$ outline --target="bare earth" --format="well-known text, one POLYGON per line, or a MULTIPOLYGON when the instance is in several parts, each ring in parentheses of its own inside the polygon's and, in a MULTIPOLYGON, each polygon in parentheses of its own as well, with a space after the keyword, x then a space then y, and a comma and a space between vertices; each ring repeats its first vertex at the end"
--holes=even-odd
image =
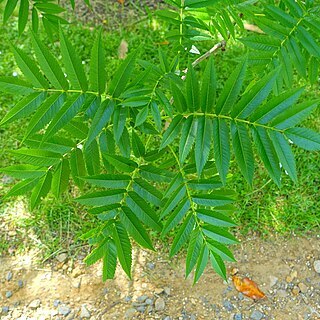
POLYGON ((245 275, 253 279, 266 294, 268 298, 257 302, 245 297, 234 289, 232 282, 225 283, 209 267, 196 286, 192 286, 192 278, 184 279, 184 261, 176 259, 170 261, 162 254, 155 254, 139 250, 134 253, 133 281, 128 280, 121 270, 117 271, 115 280, 102 283, 100 264, 86 269, 81 260, 72 260, 68 257, 59 257, 65 261, 61 262, 55 259, 42 267, 35 263, 31 252, 26 256, 7 256, 0 258, 0 318, 4 320, 11 319, 133 319, 231 319, 281 319, 320 319, 320 274, 316 272, 313 262, 320 259, 319 236, 315 235, 309 237, 273 238, 265 241, 255 237, 242 240, 241 244, 234 250, 238 263, 228 265, 229 269, 235 266, 245 275), (7 299, 8 290, 13 294, 7 299), (12 277, 8 282, 11 271, 12 277))

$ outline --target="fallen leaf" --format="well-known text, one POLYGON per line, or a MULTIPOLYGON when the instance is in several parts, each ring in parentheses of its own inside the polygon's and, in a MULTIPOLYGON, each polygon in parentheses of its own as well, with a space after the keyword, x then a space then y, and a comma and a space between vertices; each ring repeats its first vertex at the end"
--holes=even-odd
POLYGON ((120 44, 119 48, 118 49, 118 55, 119 59, 125 59, 127 55, 128 49, 128 43, 123 39, 120 44))
POLYGON ((242 278, 236 275, 238 273, 237 272, 232 276, 232 280, 237 291, 241 292, 244 295, 250 298, 255 300, 262 299, 266 297, 264 293, 259 289, 256 283, 247 277, 242 278))
POLYGON ((117 0, 119 4, 120 3, 122 6, 124 4, 125 0, 117 0))

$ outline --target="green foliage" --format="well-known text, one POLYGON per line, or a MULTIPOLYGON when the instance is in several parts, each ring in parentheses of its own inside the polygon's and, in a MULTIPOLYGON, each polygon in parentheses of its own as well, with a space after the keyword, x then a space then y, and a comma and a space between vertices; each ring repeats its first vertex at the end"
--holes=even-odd
MULTIPOLYGON (((1 170, 21 180, 8 192, 7 197, 20 195, 31 191, 31 210, 51 192, 57 198, 67 191, 70 177, 83 194, 75 199, 79 204, 90 207, 89 212, 99 220, 98 226, 82 237, 95 247, 85 261, 90 264, 103 259, 103 280, 113 278, 118 260, 127 275, 131 278, 132 252, 132 241, 145 248, 155 250, 150 235, 158 232, 162 238, 173 232, 170 257, 187 245, 186 277, 195 268, 194 282, 198 281, 209 260, 217 273, 226 279, 225 261, 235 261, 228 246, 238 242, 229 230, 236 225, 230 217, 236 197, 235 191, 223 188, 229 183, 229 171, 232 158, 249 185, 253 185, 256 158, 260 158, 272 180, 280 187, 283 169, 296 183, 297 173, 292 144, 315 151, 320 149, 320 135, 300 124, 317 106, 318 100, 296 103, 304 88, 287 89, 283 86, 292 84, 284 76, 293 78, 286 68, 294 65, 295 57, 303 57, 307 63, 297 68, 297 75, 304 77, 310 64, 314 75, 318 61, 318 43, 314 35, 317 28, 315 12, 320 11, 318 5, 296 3, 292 0, 281 1, 280 5, 265 0, 258 6, 252 6, 256 1, 168 1, 174 7, 158 12, 158 16, 173 25, 167 38, 175 41, 178 57, 171 61, 163 50, 159 50, 159 65, 148 61, 138 60, 138 51, 131 52, 109 80, 106 70, 106 59, 101 29, 92 47, 89 71, 83 68, 80 57, 61 27, 59 31, 61 62, 33 31, 31 37, 35 59, 19 48, 12 48, 18 65, 27 81, 9 77, 0 77, 0 90, 9 93, 20 94, 22 98, 1 121, 1 126, 32 115, 22 140, 25 147, 13 151, 14 156, 23 163, 7 167, 1 170), (245 27, 237 12, 242 12, 265 32, 254 39, 243 37, 241 41, 250 48, 260 51, 259 56, 264 63, 252 63, 255 58, 250 49, 248 55, 240 61, 226 81, 222 82, 217 73, 215 60, 212 56, 199 73, 194 64, 184 62, 181 47, 197 40, 213 40, 218 34, 226 40, 237 35, 245 27), (252 79, 254 65, 263 65, 263 74, 257 79, 252 79), (187 76, 180 78, 181 67, 187 67, 187 76), (280 58, 284 47, 287 51, 286 59, 280 58), (257 12, 262 12, 263 18, 256 19, 257 12)), ((60 7, 50 2, 42 6, 37 2, 37 10, 50 10, 59 15, 60 7)), ((5 21, 9 18, 18 2, 11 2, 5 9, 5 21)), ((21 33, 25 22, 25 12, 19 17, 21 33)))

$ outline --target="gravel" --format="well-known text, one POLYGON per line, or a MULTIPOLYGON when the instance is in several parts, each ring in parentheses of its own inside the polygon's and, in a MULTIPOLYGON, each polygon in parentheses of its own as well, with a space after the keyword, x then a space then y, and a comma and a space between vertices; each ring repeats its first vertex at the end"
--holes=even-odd
POLYGON ((5 295, 7 299, 8 298, 11 298, 13 294, 12 291, 6 291, 5 295))
POLYGON ((40 307, 41 301, 40 299, 36 299, 34 300, 29 304, 29 308, 34 309, 36 309, 40 307))
POLYGON ((163 298, 157 298, 155 302, 155 310, 158 311, 163 311, 165 308, 165 302, 163 298))
POLYGON ((320 274, 320 260, 315 260, 313 266, 315 271, 320 274))
POLYGON ((13 276, 13 273, 10 271, 9 271, 6 276, 6 280, 8 281, 12 280, 13 276))
POLYGON ((22 280, 18 280, 18 282, 17 283, 19 288, 23 288, 24 283, 23 282, 22 280))
POLYGON ((91 313, 90 312, 86 307, 87 306, 83 306, 81 307, 80 318, 89 318, 91 317, 91 313))
POLYGON ((252 312, 250 318, 250 319, 255 320, 260 320, 264 318, 264 314, 261 312, 256 310, 252 312))
POLYGON ((65 316, 69 315, 71 311, 71 310, 68 306, 64 305, 59 305, 58 310, 58 314, 65 316))

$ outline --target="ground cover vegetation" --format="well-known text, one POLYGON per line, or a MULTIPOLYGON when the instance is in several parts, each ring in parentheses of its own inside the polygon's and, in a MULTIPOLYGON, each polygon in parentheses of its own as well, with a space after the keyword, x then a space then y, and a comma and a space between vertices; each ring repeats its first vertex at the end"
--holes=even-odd
POLYGON ((161 10, 148 13, 147 19, 117 31, 106 32, 103 28, 70 24, 63 17, 63 9, 55 1, 3 1, 4 37, 0 70, 2 148, 3 173, 19 180, 10 190, 4 187, 5 199, 29 193, 30 209, 35 212, 28 222, 40 230, 57 230, 57 222, 63 235, 70 227, 93 247, 85 262, 90 264, 103 259, 103 280, 114 277, 117 260, 130 278, 133 243, 154 251, 153 239, 163 238, 164 243, 170 243, 170 256, 176 255, 181 248, 186 248, 186 276, 194 269, 194 282, 199 279, 209 261, 218 274, 226 278, 225 261, 235 261, 229 246, 238 242, 230 229, 239 224, 241 230, 252 228, 265 232, 271 231, 308 230, 319 226, 319 164, 317 151, 320 147, 318 111, 320 45, 319 41, 320 5, 312 1, 207 1, 201 0, 167 1, 161 10), (123 62, 118 57, 118 46, 122 38, 128 39, 130 53, 123 62), (25 30, 29 22, 31 31, 25 30))

